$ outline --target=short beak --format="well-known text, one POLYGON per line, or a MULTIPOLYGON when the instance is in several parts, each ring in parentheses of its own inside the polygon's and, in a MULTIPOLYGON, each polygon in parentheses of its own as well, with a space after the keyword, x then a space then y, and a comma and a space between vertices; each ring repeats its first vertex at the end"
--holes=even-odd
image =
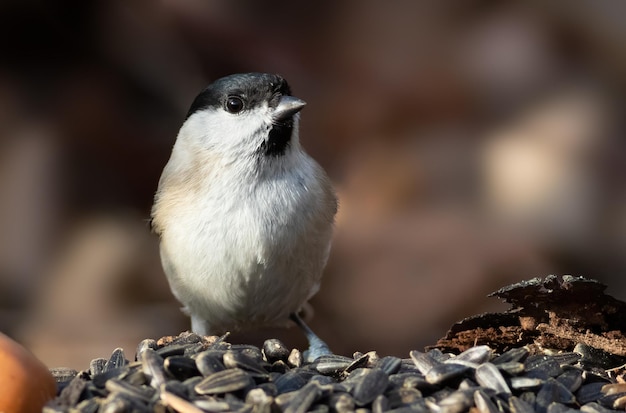
POLYGON ((272 116, 274 121, 280 121, 285 120, 291 117, 302 109, 306 104, 306 102, 298 98, 291 96, 282 96, 277 106, 274 111, 272 116))

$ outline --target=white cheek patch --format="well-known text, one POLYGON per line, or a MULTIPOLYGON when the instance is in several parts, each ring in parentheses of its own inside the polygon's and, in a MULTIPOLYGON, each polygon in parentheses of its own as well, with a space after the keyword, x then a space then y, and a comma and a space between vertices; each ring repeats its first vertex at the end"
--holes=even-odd
POLYGON ((220 109, 208 109, 192 114, 187 120, 181 129, 180 135, 185 137, 188 142, 203 148, 216 150, 223 154, 230 151, 239 152, 243 150, 255 150, 263 141, 271 126, 271 117, 266 108, 262 107, 236 114, 232 114, 220 109))

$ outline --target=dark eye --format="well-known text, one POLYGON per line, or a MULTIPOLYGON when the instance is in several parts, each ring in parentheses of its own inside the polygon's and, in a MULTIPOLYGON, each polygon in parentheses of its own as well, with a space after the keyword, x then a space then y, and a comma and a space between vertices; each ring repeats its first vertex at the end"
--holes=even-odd
POLYGON ((225 106, 226 110, 230 113, 238 113, 244 109, 244 102, 240 97, 236 96, 229 96, 226 101, 225 106))

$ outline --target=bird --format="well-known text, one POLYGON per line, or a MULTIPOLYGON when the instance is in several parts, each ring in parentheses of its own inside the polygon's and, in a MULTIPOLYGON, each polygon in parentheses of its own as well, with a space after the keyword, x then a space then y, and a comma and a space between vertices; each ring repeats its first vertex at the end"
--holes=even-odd
POLYGON ((292 95, 289 83, 280 75, 264 73, 241 73, 223 77, 208 85, 193 101, 177 136, 169 159, 160 177, 151 213, 152 229, 159 235, 161 262, 172 292, 191 319, 191 332, 206 336, 270 326, 286 326, 292 321, 302 329, 310 343, 304 357, 310 360, 331 352, 327 345, 304 322, 299 314, 303 306, 319 290, 322 274, 328 259, 338 201, 330 179, 322 167, 306 153, 299 141, 300 112, 307 103, 292 95))

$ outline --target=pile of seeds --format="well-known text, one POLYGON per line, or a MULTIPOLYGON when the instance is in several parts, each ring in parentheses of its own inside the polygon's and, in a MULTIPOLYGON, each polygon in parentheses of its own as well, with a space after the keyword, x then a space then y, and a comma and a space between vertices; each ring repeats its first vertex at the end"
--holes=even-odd
POLYGON ((591 356, 578 350, 553 354, 533 346, 513 348, 498 355, 487 345, 475 346, 455 356, 433 348, 427 352, 413 351, 404 359, 391 356, 379 357, 375 352, 355 354, 352 358, 335 355, 322 356, 312 363, 305 363, 298 349, 290 350, 278 340, 267 340, 261 349, 255 346, 230 344, 221 337, 201 337, 192 333, 184 333, 176 337, 142 341, 138 346, 136 360, 129 363, 121 349, 116 349, 109 359, 94 359, 87 371, 77 372, 64 369, 54 369, 60 389, 58 397, 43 409, 45 413, 67 412, 100 413, 131 412, 172 412, 191 413, 214 412, 384 412, 541 412, 601 412, 626 409, 626 378, 622 369, 607 370, 587 366, 580 361, 591 356))

